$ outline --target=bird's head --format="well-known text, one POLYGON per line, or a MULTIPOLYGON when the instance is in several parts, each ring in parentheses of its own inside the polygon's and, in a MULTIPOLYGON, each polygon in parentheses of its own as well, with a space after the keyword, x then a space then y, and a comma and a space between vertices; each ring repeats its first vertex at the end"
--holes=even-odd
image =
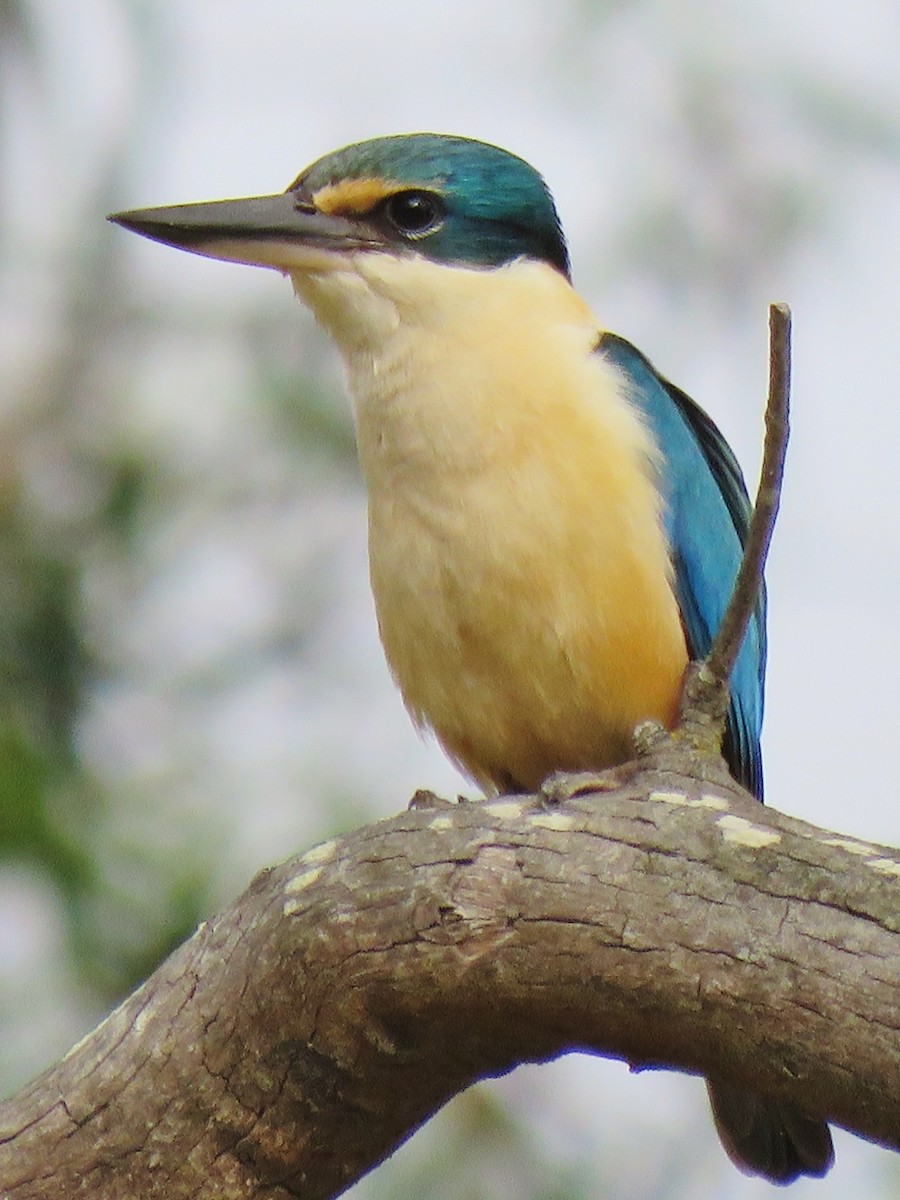
POLYGON ((116 213, 111 220, 152 239, 203 255, 271 267, 296 276, 346 269, 350 256, 377 254, 471 268, 496 268, 522 258, 546 263, 568 277, 568 255, 552 198, 541 176, 527 162, 495 146, 462 137, 424 133, 380 138, 354 144, 325 156, 306 169, 283 194, 116 213))

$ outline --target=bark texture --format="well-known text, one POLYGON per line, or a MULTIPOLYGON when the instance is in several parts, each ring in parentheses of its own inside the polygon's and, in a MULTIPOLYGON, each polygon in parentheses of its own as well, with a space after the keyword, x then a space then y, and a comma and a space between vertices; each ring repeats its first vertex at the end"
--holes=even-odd
POLYGON ((522 797, 453 805, 423 794, 408 812, 323 845, 262 874, 228 910, 206 924, 92 1034, 0 1111, 0 1191, 9 1200, 148 1198, 323 1198, 338 1194, 387 1155, 455 1093, 479 1078, 576 1050, 729 1078, 789 1100, 871 1139, 900 1148, 900 855, 810 826, 756 804, 727 781, 704 782, 647 767, 610 790, 552 800, 522 797))

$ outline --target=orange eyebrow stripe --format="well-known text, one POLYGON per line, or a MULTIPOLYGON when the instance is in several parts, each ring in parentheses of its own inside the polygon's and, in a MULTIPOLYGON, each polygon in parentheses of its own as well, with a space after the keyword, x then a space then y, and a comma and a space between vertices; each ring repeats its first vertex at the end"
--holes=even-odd
POLYGON ((329 215, 355 216, 367 214, 380 202, 389 196, 409 189, 409 184, 378 177, 364 177, 345 180, 324 186, 314 193, 313 202, 318 210, 329 215))

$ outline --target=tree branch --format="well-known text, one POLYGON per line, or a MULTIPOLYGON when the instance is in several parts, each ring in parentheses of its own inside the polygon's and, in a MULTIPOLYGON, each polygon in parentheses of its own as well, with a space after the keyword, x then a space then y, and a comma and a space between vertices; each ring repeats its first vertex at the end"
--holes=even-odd
POLYGON ((743 792, 658 773, 651 764, 620 790, 551 807, 537 797, 451 805, 428 798, 421 807, 324 845, 261 875, 231 908, 203 927, 127 1001, 63 1060, 0 1110, 0 1189, 11 1200, 146 1197, 305 1199, 335 1196, 385 1157, 451 1096, 477 1079, 580 1048, 624 1060, 726 1077, 788 1100, 883 1144, 900 1147, 900 935, 896 901, 899 858, 762 808, 743 792))

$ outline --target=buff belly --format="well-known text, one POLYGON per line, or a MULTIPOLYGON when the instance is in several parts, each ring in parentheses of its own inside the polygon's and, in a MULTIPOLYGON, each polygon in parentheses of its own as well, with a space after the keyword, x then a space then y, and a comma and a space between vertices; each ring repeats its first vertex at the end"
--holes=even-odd
POLYGON ((423 521, 420 512, 399 513, 396 499, 384 513, 376 503, 370 511, 372 582, 384 651, 411 713, 418 722, 431 726, 449 754, 484 787, 501 790, 536 788, 554 769, 598 769, 630 758, 632 729, 642 719, 654 718, 668 724, 674 718, 686 653, 677 607, 669 585, 645 567, 637 547, 628 545, 625 514, 596 511, 580 521, 568 505, 553 513, 544 502, 530 510, 519 489, 511 485, 502 505, 495 491, 485 484, 456 499, 456 510, 441 521, 423 521))
POLYGON ((632 727, 644 718, 672 721, 687 657, 656 483, 666 466, 613 367, 596 354, 598 322, 562 275, 545 264, 522 261, 494 271, 438 266, 425 260, 361 255, 343 271, 294 279, 296 287, 340 345, 353 394, 359 452, 368 492, 371 578, 385 654, 415 721, 432 728, 451 756, 487 789, 535 788, 555 769, 601 768, 629 757, 632 727))

